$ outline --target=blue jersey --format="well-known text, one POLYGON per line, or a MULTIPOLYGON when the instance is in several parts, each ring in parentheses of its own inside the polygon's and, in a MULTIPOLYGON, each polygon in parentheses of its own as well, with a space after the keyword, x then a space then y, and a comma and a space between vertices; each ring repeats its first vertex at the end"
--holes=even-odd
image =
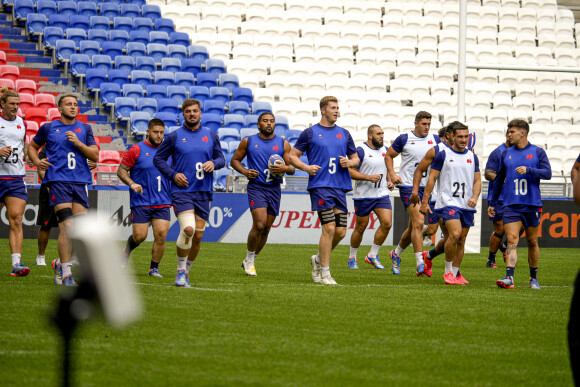
MULTIPOLYGON (((490 155, 486 164, 485 169, 492 171, 497 172, 499 168, 500 160, 502 153, 508 148, 504 143, 497 147, 490 155)), ((495 187, 502 184, 503 182, 500 183, 498 178, 488 183, 488 202, 490 206, 495 207, 497 203, 493 202, 493 204, 490 200, 493 194, 495 187)), ((500 195, 499 202, 503 202, 503 195, 500 195)))
POLYGON ((47 168, 43 183, 56 182, 66 182, 92 184, 92 178, 91 172, 87 162, 87 159, 77 147, 67 140, 66 136, 66 132, 73 131, 80 141, 88 146, 97 145, 90 125, 77 121, 71 125, 65 125, 59 120, 42 125, 32 141, 41 146, 46 145, 46 154, 48 161, 52 165, 47 168))
POLYGON ((552 175, 551 166, 544 150, 529 143, 522 149, 518 149, 515 145, 503 151, 500 159, 500 163, 496 179, 504 185, 498 184, 498 189, 494 189, 493 195, 490 201, 496 203, 500 195, 503 191, 504 207, 513 206, 542 207, 542 204, 539 184, 541 179, 550 180, 552 175), (521 166, 526 166, 526 173, 522 175, 517 174, 516 169, 521 166))
POLYGON ((321 187, 328 188, 337 188, 346 191, 352 190, 351 178, 347 168, 343 168, 340 164, 339 156, 347 157, 356 153, 356 148, 353 140, 349 132, 345 129, 336 125, 332 127, 324 127, 319 124, 313 126, 304 130, 300 135, 298 140, 295 145, 295 148, 307 154, 309 165, 317 165, 321 167, 319 171, 314 175, 309 176, 308 190, 321 187))
POLYGON ((283 157, 284 151, 284 139, 278 136, 268 139, 261 138, 259 134, 256 134, 247 138, 247 145, 246 152, 248 163, 248 169, 253 169, 259 172, 258 177, 249 181, 269 185, 278 185, 282 183, 282 178, 276 178, 271 176, 268 164, 269 157, 273 154, 277 154, 283 157))
POLYGON ((130 189, 130 207, 143 206, 157 206, 170 205, 171 201, 170 192, 171 184, 169 180, 165 178, 153 164, 153 158, 160 147, 154 147, 145 140, 131 147, 121 162, 124 165, 131 168, 130 176, 134 182, 141 185, 143 189, 143 194, 136 193, 130 189))
POLYGON ((223 168, 225 164, 225 160, 217 134, 205 127, 200 127, 194 131, 184 126, 167 135, 154 157, 153 163, 165 177, 172 182, 171 193, 184 192, 213 192, 213 173, 206 173, 201 166, 208 161, 213 161, 216 170, 223 168), (184 173, 189 183, 187 187, 180 187, 174 182, 174 178, 177 173, 184 173), (166 161, 171 155, 173 160, 171 167, 166 161))

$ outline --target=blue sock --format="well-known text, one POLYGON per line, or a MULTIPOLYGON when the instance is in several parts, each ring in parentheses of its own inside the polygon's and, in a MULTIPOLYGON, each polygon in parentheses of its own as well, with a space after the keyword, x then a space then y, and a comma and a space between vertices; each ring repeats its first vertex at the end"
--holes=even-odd
POLYGON ((488 261, 495 262, 496 253, 492 253, 490 250, 488 257, 488 261))
POLYGON ((511 267, 506 267, 506 277, 512 277, 513 279, 515 268, 511 267))
POLYGON ((530 266, 530 278, 537 279, 537 274, 538 268, 531 268, 530 266))
POLYGON ((434 247, 433 249, 431 249, 428 253, 427 258, 432 260, 434 258, 439 255, 441 254, 439 253, 437 253, 434 247))

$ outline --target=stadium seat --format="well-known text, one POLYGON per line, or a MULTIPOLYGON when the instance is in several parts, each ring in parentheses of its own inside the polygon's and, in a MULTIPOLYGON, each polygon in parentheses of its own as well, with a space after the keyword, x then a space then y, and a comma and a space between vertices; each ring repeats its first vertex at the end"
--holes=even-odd
POLYGON ((231 175, 233 173, 231 169, 227 168, 222 168, 222 169, 214 171, 214 178, 213 189, 217 191, 226 191, 227 189, 227 176, 231 175))
POLYGON ((162 58, 161 61, 161 65, 162 71, 166 71, 170 72, 175 73, 181 70, 181 62, 179 59, 173 58, 162 58))
POLYGON ((113 18, 113 28, 116 30, 123 30, 129 32, 134 29, 133 28, 133 23, 132 19, 127 17, 118 16, 113 18))
POLYGON ((86 40, 87 36, 85 30, 78 28, 67 28, 65 31, 66 39, 71 40, 75 42, 76 47, 79 47, 80 42, 86 40))
POLYGON ((48 17, 57 13, 57 3, 52 0, 39 0, 36 4, 36 9, 37 13, 42 14, 48 17))
POLYGON ((166 128, 168 126, 177 126, 179 125, 178 116, 172 113, 158 113, 160 112, 156 113, 154 117, 157 118, 161 119, 166 124, 166 128))
POLYGON ((253 115, 248 115, 244 116, 245 123, 245 127, 248 128, 257 128, 257 123, 258 117, 259 116, 251 114, 253 115))
POLYGON ((289 128, 289 123, 288 119, 284 116, 276 115, 275 118, 275 128, 278 129, 283 129, 285 133, 289 128))
POLYGON ((38 93, 35 96, 35 103, 36 107, 41 108, 47 109, 56 106, 55 99, 54 95, 50 94, 46 94, 38 93))
POLYGON ((69 27, 87 30, 90 28, 90 20, 87 16, 79 15, 71 15, 69 19, 69 27))
POLYGON ((151 118, 151 116, 149 113, 141 111, 134 111, 130 113, 130 129, 133 134, 137 136, 144 136, 146 133, 148 127, 148 123, 151 118))
POLYGON ((229 95, 229 91, 227 88, 223 87, 210 87, 209 92, 210 90, 210 99, 217 100, 219 100, 225 103, 229 101, 230 99, 229 95))
POLYGON ((107 17, 110 21, 114 21, 115 17, 120 17, 120 12, 119 5, 118 3, 106 2, 102 2, 104 3, 99 3, 100 13, 101 16, 103 16, 107 17))
MULTIPOLYGON (((153 23, 151 19, 149 18, 142 17, 138 17, 133 19, 133 31, 139 31, 148 33, 152 31, 153 31, 153 23)), ((149 38, 149 36, 147 40, 151 40, 149 38)))
POLYGON ((133 19, 141 16, 141 13, 138 5, 136 4, 124 3, 126 4, 121 4, 120 9, 121 16, 133 19))
POLYGON ((165 18, 155 18, 154 21, 155 30, 167 32, 169 34, 173 32, 174 32, 174 25, 173 20, 165 18))
POLYGON ((205 72, 215 74, 216 76, 227 72, 226 71, 225 65, 223 61, 218 59, 207 59, 205 62, 205 72))
POLYGON ((101 103, 110 109, 115 103, 115 99, 122 96, 122 91, 120 85, 115 83, 105 82, 100 85, 100 97, 101 103))
POLYGON ((168 45, 167 46, 167 52, 169 57, 181 60, 189 59, 187 57, 187 51, 185 46, 177 44, 170 44, 168 45))
POLYGON ((37 37, 43 34, 44 29, 47 25, 47 19, 45 15, 41 14, 35 14, 34 13, 27 15, 26 24, 27 34, 32 35, 37 37))
POLYGON ((72 75, 76 78, 84 78, 86 74, 87 69, 91 68, 91 64, 89 56, 85 54, 72 54, 70 58, 70 71, 72 75))
POLYGON ((145 87, 146 94, 148 98, 154 98, 157 100, 168 97, 167 96, 167 85, 151 84, 145 87))
POLYGON ((203 62, 209 58, 209 56, 208 51, 206 47, 202 46, 200 46, 192 45, 188 47, 188 54, 189 58, 200 60, 202 62, 203 62))
POLYGON ((115 100, 115 114, 116 118, 122 121, 130 120, 130 113, 136 110, 136 102, 133 98, 121 97, 117 97, 115 100))
POLYGON ((48 25, 54 27, 59 27, 63 29, 63 31, 69 28, 69 15, 55 14, 49 17, 48 21, 48 25))
POLYGON ((109 164, 116 164, 116 165, 120 164, 121 160, 121 159, 120 155, 118 151, 108 150, 102 150, 99 152, 99 156, 98 163, 109 164))
POLYGON ((286 131, 286 135, 285 140, 291 143, 295 143, 302 132, 303 131, 299 130, 290 129, 286 131))
POLYGON ((72 40, 64 39, 60 39, 56 41, 55 50, 55 55, 57 59, 61 62, 69 62, 72 54, 76 53, 76 49, 75 42, 72 40))
POLYGON ((165 44, 155 43, 150 43, 148 44, 147 45, 147 50, 148 56, 152 57, 155 61, 157 64, 161 64, 161 59, 167 57, 167 48, 165 44))
MULTIPOLYGON (((221 116, 225 115, 225 102, 221 100, 208 99, 203 102, 203 113, 217 114, 221 116)), ((211 98, 211 93, 210 96, 211 98)))
POLYGON ((212 73, 198 73, 197 76, 197 85, 200 86, 204 86, 209 88, 218 86, 218 84, 217 75, 212 73))
POLYGON ((222 115, 218 114, 210 113, 203 113, 201 119, 201 125, 207 127, 211 130, 215 132, 222 126, 222 115))
POLYGON ((35 107, 34 101, 34 97, 32 94, 24 93, 20 93, 20 102, 19 107, 23 114, 26 114, 26 110, 31 107, 35 107))
POLYGON ((57 4, 58 14, 63 15, 65 15, 69 17, 78 13, 77 4, 73 1, 59 1, 57 4))
POLYGON ((127 83, 128 80, 131 72, 129 70, 125 69, 112 69, 108 71, 108 82, 113 82, 118 84, 122 87, 123 84, 127 83))
POLYGON ((132 98, 136 101, 140 98, 142 98, 144 94, 144 90, 142 86, 138 84, 130 84, 128 83, 123 86, 122 93, 124 94, 121 96, 128 98, 132 98))
POLYGON ((50 48, 54 48, 56 44, 56 41, 60 39, 64 39, 64 33, 62 28, 60 27, 55 27, 49 26, 44 28, 43 35, 43 40, 44 46, 50 48))
POLYGON ((35 121, 25 121, 26 127, 26 132, 27 136, 30 135, 35 136, 39 129, 39 124, 35 121))
POLYGON ((135 42, 144 44, 145 45, 149 44, 149 33, 145 31, 133 30, 129 32, 129 37, 131 42, 135 42))
POLYGON ((241 128, 245 126, 245 122, 243 116, 239 114, 225 114, 224 117, 224 127, 233 128, 240 130, 241 128))
POLYGON ((236 88, 239 86, 239 81, 237 75, 233 74, 229 74, 223 73, 224 74, 219 74, 219 82, 220 86, 227 88, 231 93, 234 88, 236 88))
POLYGON ((152 84, 152 77, 151 72, 143 70, 134 70, 130 72, 131 76, 131 83, 138 84, 139 84, 144 87, 148 85, 152 84))
POLYGON ((119 69, 124 69, 128 71, 131 71, 135 69, 135 61, 133 57, 122 55, 118 55, 114 57, 114 68, 119 69))
POLYGON ((250 110, 249 105, 247 102, 241 101, 231 101, 228 103, 229 113, 232 114, 241 115, 245 115, 250 114, 250 110))
POLYGON ((154 98, 141 98, 137 100, 137 110, 140 111, 149 113, 152 117, 157 111, 157 100, 154 98))
POLYGON ((206 100, 210 98, 209 92, 209 88, 204 86, 191 86, 189 90, 189 94, 190 98, 193 98, 198 100, 203 103, 206 100))
POLYGON ((169 36, 166 32, 162 31, 151 31, 149 34, 149 39, 151 43, 167 45, 169 44, 169 36))
POLYGON ((187 33, 179 32, 171 32, 169 35, 169 40, 171 44, 175 44, 184 46, 187 49, 190 45, 190 38, 188 34, 187 33))
POLYGON ((260 131, 256 128, 242 128, 240 131, 240 136, 242 140, 247 137, 251 136, 258 133, 260 131))
POLYGON ((89 29, 88 32, 88 41, 94 41, 96 42, 100 45, 105 42, 109 40, 108 32, 107 30, 99 29, 89 29))
POLYGON ((203 72, 202 71, 202 61, 198 59, 186 58, 181 60, 181 67, 182 71, 188 72, 193 74, 195 76, 199 73, 203 72))
MULTIPOLYGON (((102 69, 96 69, 90 68, 86 70, 86 77, 85 75, 86 82, 86 86, 87 90, 92 91, 96 91, 100 90, 100 85, 107 81, 107 72, 100 70, 102 69)), ((109 74, 110 77, 110 71, 109 74)))
POLYGON ((148 71, 152 73, 156 71, 156 66, 155 59, 151 57, 145 56, 137 56, 135 59, 136 66, 134 67, 137 69, 148 71))
POLYGON ((180 85, 171 85, 167 87, 167 94, 168 98, 171 98, 177 101, 179 107, 180 105, 180 108, 184 100, 188 98, 187 93, 187 91, 189 87, 187 87, 180 85))
POLYGON ((233 128, 229 128, 223 127, 225 128, 219 128, 217 131, 218 136, 221 142, 222 141, 228 142, 231 141, 240 141, 240 133, 237 129, 233 128))
POLYGON ((152 73, 152 74, 154 78, 154 83, 156 84, 163 85, 167 86, 175 84, 175 80, 174 73, 173 73, 169 71, 156 71, 152 73))
POLYGON ((235 101, 242 101, 248 103, 246 104, 251 104, 253 101, 253 97, 252 90, 248 88, 241 87, 237 87, 232 90, 232 99, 235 101))
POLYGON ((266 102, 254 101, 252 104, 252 114, 257 116, 265 112, 272 112, 272 107, 270 103, 266 102))
POLYGON ((43 109, 44 108, 31 107, 26 110, 25 120, 30 121, 35 121, 40 127, 40 124, 46 121, 47 121, 47 110, 43 109))
POLYGON ((180 111, 178 104, 178 103, 175 99, 167 98, 160 98, 157 102, 157 110, 158 112, 167 113, 172 113, 176 115, 178 115, 180 111))
POLYGON ((185 87, 187 91, 188 89, 189 91, 190 87, 195 86, 195 80, 194 75, 188 72, 177 72, 173 75, 175 75, 175 83, 176 85, 185 87))
POLYGON ((94 55, 97 55, 101 53, 101 48, 98 42, 86 40, 87 41, 81 41, 79 44, 79 53, 87 55, 91 60, 94 55))
POLYGON ((14 81, 15 87, 15 88, 18 93, 26 93, 32 95, 36 94, 37 88, 36 82, 32 80, 24 79, 18 79, 14 81))
POLYGON ((47 118, 48 122, 51 122, 57 120, 61 118, 61 116, 60 112, 58 108, 49 108, 47 112, 47 118))
POLYGON ((161 10, 159 6, 157 5, 146 4, 141 7, 142 17, 152 19, 161 18, 161 10))
POLYGON ((79 15, 88 16, 86 17, 98 16, 98 13, 97 4, 93 2, 87 1, 79 1, 77 4, 77 10, 79 15))
POLYGON ((146 44, 134 42, 128 42, 125 47, 126 54, 136 59, 138 57, 143 56, 147 56, 147 49, 145 45, 146 44))

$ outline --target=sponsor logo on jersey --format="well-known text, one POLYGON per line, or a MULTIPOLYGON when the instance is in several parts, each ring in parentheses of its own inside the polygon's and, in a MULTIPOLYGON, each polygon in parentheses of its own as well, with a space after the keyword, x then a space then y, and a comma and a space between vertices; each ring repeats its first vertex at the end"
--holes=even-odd
POLYGON ((60 130, 58 129, 56 129, 56 133, 60 133, 60 130))
POLYGON ((318 137, 321 138, 323 137, 322 134, 319 134, 318 137))
POLYGON ((186 138, 184 138, 183 137, 182 142, 187 142, 186 138))
POLYGON ((452 159, 448 160, 451 162, 454 162, 454 160, 452 159))
POLYGON ((253 147, 257 149, 258 148, 260 147, 256 144, 256 145, 253 147))
POLYGON ((208 142, 208 138, 209 137, 205 136, 203 138, 202 136, 202 141, 207 143, 208 142))
POLYGON ((144 154, 148 157, 149 157, 149 153, 144 154))

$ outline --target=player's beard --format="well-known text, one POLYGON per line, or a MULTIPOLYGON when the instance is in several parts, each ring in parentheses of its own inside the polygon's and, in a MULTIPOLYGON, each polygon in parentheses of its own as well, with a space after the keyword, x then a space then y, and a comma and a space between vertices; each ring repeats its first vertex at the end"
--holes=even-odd
POLYGON ((268 130, 267 128, 261 129, 263 128, 259 128, 260 133, 264 136, 267 137, 271 136, 273 134, 274 130, 268 130))
POLYGON ((376 148, 377 148, 377 149, 382 147, 384 143, 383 141, 379 141, 374 139, 373 137, 371 140, 372 145, 376 148))
POLYGON ((191 122, 186 120, 186 126, 190 128, 193 128, 199 124, 201 119, 197 119, 199 120, 193 120, 193 122, 191 122))

